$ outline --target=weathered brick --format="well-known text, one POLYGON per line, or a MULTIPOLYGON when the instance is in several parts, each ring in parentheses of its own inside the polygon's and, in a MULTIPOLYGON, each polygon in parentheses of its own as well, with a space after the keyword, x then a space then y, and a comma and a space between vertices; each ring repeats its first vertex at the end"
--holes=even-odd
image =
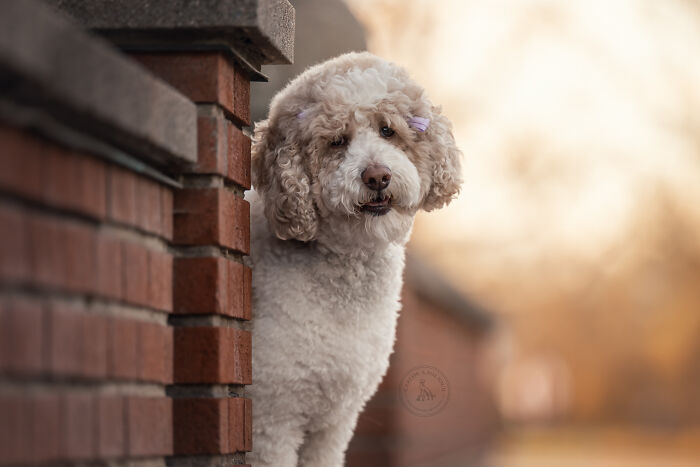
POLYGON ((98 441, 97 445, 98 455, 101 458, 114 458, 123 456, 126 451, 125 428, 124 424, 125 412, 124 401, 123 397, 117 396, 100 396, 97 400, 97 431, 98 441))
POLYGON ((164 383, 171 383, 173 376, 173 339, 172 328, 160 324, 144 322, 139 324, 140 346, 140 378, 143 380, 154 381, 164 383))
POLYGON ((251 319, 251 294, 252 272, 250 268, 240 263, 233 261, 228 261, 228 278, 226 282, 228 290, 228 301, 227 314, 230 316, 247 320, 251 319))
POLYGON ((199 327, 174 328, 175 352, 174 356, 175 368, 174 379, 176 383, 192 383, 251 384, 251 341, 249 332, 231 328, 199 327))
POLYGON ((46 145, 42 139, 26 131, 0 124, 0 145, 3 151, 0 160, 0 189, 35 200, 40 199, 44 183, 43 177, 44 153, 46 149, 46 145))
POLYGON ((228 178, 244 188, 249 189, 251 185, 251 175, 250 171, 251 157, 251 143, 250 138, 234 125, 229 124, 228 129, 229 158, 228 163, 228 178))
POLYGON ((46 394, 35 397, 32 401, 32 418, 31 422, 32 430, 32 447, 31 451, 33 463, 56 461, 62 455, 62 438, 61 413, 62 405, 60 396, 56 394, 46 394))
POLYGON ((232 362, 229 367, 230 369, 232 382, 240 384, 252 384, 252 362, 251 358, 252 346, 251 334, 247 331, 232 328, 228 328, 226 332, 231 334, 234 345, 230 349, 234 352, 231 358, 232 362))
POLYGON ((30 398, 26 397, 0 395, 0 436, 0 465, 15 465, 28 462, 32 460, 32 423, 31 425, 32 402, 30 398))
POLYGON ((49 341, 50 345, 49 364, 52 373, 64 376, 81 376, 83 372, 86 353, 85 342, 85 314, 75 307, 61 303, 50 303, 48 316, 49 324, 49 341))
POLYGON ((61 286, 66 282, 65 241, 65 230, 63 226, 47 218, 35 215, 28 218, 28 238, 32 279, 36 283, 46 286, 61 286))
POLYGON ((148 284, 149 288, 148 293, 148 302, 151 307, 168 312, 172 311, 173 305, 173 259, 171 255, 165 252, 149 251, 148 269, 148 284))
POLYGON ((45 345, 46 341, 44 334, 43 319, 44 313, 40 302, 31 300, 19 299, 14 299, 0 302, 0 372, 7 372, 15 374, 39 374, 45 369, 44 358, 45 345))
POLYGON ((108 169, 108 208, 109 218, 115 222, 131 225, 136 225, 137 221, 137 200, 136 183, 137 177, 134 173, 119 167, 113 166, 108 169))
POLYGON ((172 399, 164 398, 131 397, 127 399, 128 441, 128 456, 158 456, 169 455, 173 453, 173 418, 172 399))
POLYGON ((78 208, 83 213, 99 219, 105 218, 107 211, 106 165, 103 161, 88 155, 81 155, 78 168, 81 181, 82 191, 78 208))
POLYGON ((235 67, 234 72, 234 105, 233 118, 241 125, 246 126, 250 126, 250 82, 248 78, 240 67, 235 67))
POLYGON ((137 243, 131 242, 125 242, 124 245, 125 294, 123 298, 128 302, 139 305, 148 305, 149 291, 148 276, 149 278, 148 261, 148 250, 143 246, 137 243))
POLYGON ((252 403, 250 399, 242 398, 228 398, 229 424, 229 440, 231 452, 252 451, 252 403))
POLYGON ((63 148, 53 145, 45 144, 44 161, 42 166, 44 183, 43 190, 43 199, 46 203, 63 207, 72 210, 78 210, 82 204, 83 182, 79 169, 80 161, 77 155, 63 148))
POLYGON ((84 328, 83 335, 84 341, 82 369, 81 374, 86 377, 93 378, 104 378, 108 373, 108 347, 109 343, 108 339, 109 325, 107 317, 93 313, 86 313, 82 319, 84 328))
POLYGON ((8 281, 13 282, 20 281, 24 281, 29 278, 30 274, 29 247, 27 241, 28 226, 26 213, 22 209, 5 206, 0 206, 0 259, 0 281, 8 281))
POLYGON ((110 375, 115 378, 128 380, 137 379, 140 375, 140 342, 138 322, 134 320, 119 318, 112 318, 110 329, 110 375))
POLYGON ((124 254, 122 241, 115 237, 105 234, 100 234, 97 239, 97 292, 106 297, 114 299, 121 299, 124 295, 124 281, 125 277, 124 270, 124 254))
POLYGON ((168 240, 172 240, 173 236, 173 190, 170 188, 162 185, 160 189, 161 195, 161 213, 162 217, 161 226, 161 235, 168 240))
POLYGON ((229 416, 228 399, 216 398, 193 398, 189 399, 175 399, 173 403, 174 439, 174 446, 175 454, 182 455, 209 454, 223 454, 231 452, 229 441, 229 416))
POLYGON ((56 282, 63 282, 65 287, 73 291, 88 293, 97 290, 97 238, 93 228, 81 224, 65 223, 60 228, 63 232, 63 241, 62 252, 66 273, 64 282, 58 277, 56 282))
POLYGON ((192 53, 144 53, 132 54, 132 57, 138 61, 152 72, 170 84, 195 102, 200 103, 214 103, 220 105, 232 114, 235 114, 234 95, 234 70, 232 60, 219 52, 194 52, 192 53))
POLYGON ((217 189, 195 189, 181 190, 176 193, 175 202, 174 241, 179 244, 192 245, 216 245, 225 247, 248 254, 250 237, 249 228, 250 209, 248 202, 236 196, 230 191, 223 188, 217 189))
POLYGON ((95 398, 92 394, 85 392, 70 392, 65 395, 63 399, 63 408, 62 412, 63 428, 62 432, 64 439, 62 450, 62 454, 67 458, 73 460, 85 460, 95 457, 96 453, 97 441, 95 429, 95 398))
POLYGON ((136 199, 137 221, 136 226, 144 231, 152 233, 160 233, 161 229, 162 215, 161 210, 160 187, 157 183, 142 177, 136 179, 136 199))
POLYGON ((207 257, 203 258, 176 258, 174 269, 174 312, 182 314, 227 314, 227 260, 223 258, 207 257))
POLYGON ((194 168, 196 172, 201 173, 226 175, 228 171, 228 155, 227 122, 223 116, 214 112, 210 115, 204 115, 200 114, 198 118, 198 158, 196 166, 194 168))
POLYGON ((96 256, 97 248, 95 232, 93 228, 87 225, 69 222, 62 222, 55 219, 34 215, 28 219, 28 235, 32 280, 41 285, 88 293, 97 289, 96 272, 96 256))

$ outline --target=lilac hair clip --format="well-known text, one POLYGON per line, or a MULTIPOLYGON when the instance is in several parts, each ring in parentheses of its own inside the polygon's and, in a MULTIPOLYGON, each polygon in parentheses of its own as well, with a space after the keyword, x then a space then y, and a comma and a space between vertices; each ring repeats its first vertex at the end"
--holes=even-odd
POLYGON ((416 130, 421 132, 425 132, 429 125, 430 121, 428 118, 414 116, 409 119, 409 125, 416 130))
POLYGON ((309 109, 305 109, 297 114, 297 118, 300 119, 302 119, 306 117, 309 111, 309 109))

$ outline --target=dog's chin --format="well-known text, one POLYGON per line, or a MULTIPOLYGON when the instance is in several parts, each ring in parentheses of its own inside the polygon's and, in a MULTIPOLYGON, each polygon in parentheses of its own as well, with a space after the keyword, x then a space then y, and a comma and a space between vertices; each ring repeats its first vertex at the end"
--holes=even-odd
POLYGON ((390 212, 392 208, 392 198, 389 196, 387 196, 382 199, 378 198, 369 202, 365 203, 360 206, 360 211, 366 214, 373 216, 382 216, 390 212))

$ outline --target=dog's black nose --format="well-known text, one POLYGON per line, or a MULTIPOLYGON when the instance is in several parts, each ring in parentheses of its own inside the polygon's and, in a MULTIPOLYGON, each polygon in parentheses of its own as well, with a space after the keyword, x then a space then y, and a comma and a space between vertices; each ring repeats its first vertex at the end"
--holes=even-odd
POLYGON ((364 184, 372 190, 379 191, 388 187, 390 183, 392 175, 391 171, 388 167, 381 165, 370 165, 362 172, 361 177, 364 184))

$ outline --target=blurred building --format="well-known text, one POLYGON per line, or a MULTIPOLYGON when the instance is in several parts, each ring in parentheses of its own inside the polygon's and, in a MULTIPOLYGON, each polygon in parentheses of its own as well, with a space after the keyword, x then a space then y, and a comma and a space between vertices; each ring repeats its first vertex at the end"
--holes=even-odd
POLYGON ((266 118, 271 98, 291 80, 310 66, 346 52, 366 50, 364 29, 342 0, 293 0, 289 2, 294 6, 296 12, 295 51, 294 63, 287 66, 263 66, 262 71, 269 79, 267 83, 252 83, 251 120, 255 122, 266 118))
POLYGON ((480 458, 496 434, 499 426, 499 418, 488 380, 481 371, 486 361, 486 344, 495 328, 491 316, 455 290, 434 270, 415 257, 408 257, 395 352, 392 356, 389 370, 378 391, 359 418, 357 430, 348 450, 347 465, 355 467, 440 466, 460 466, 479 465, 480 458))

